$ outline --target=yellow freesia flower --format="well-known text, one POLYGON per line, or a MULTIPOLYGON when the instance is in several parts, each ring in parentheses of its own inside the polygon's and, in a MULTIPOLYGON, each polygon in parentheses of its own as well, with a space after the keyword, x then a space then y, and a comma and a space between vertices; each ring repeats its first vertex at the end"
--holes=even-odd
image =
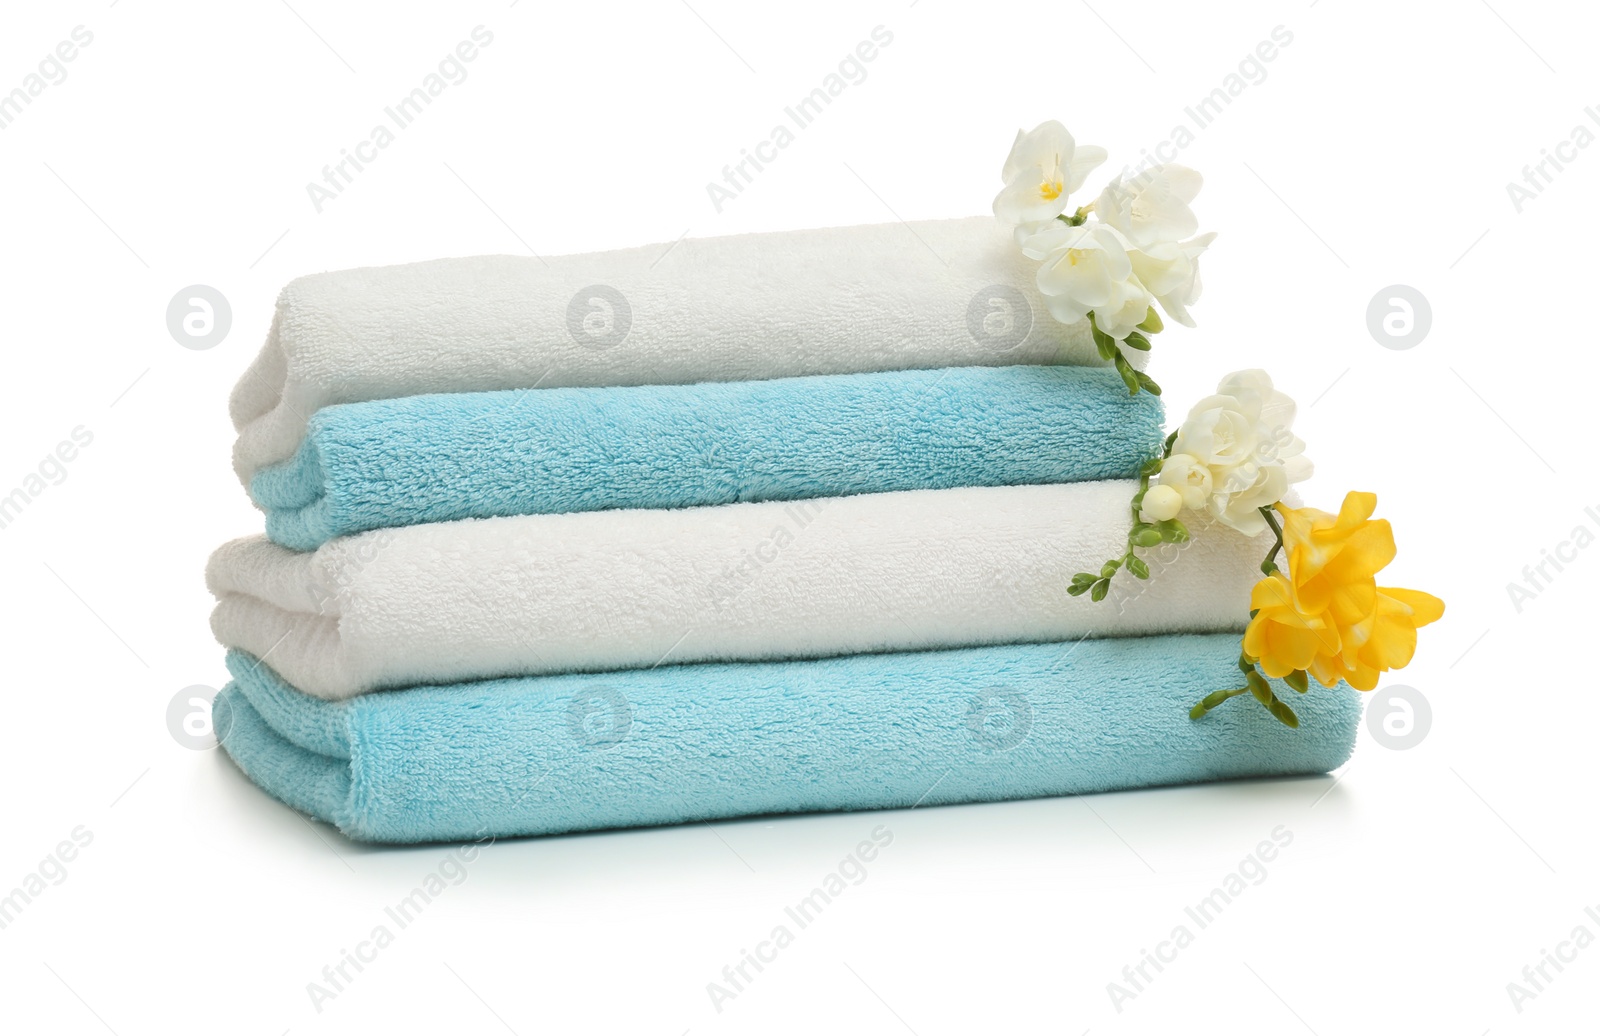
POLYGON ((1376 507, 1376 494, 1350 492, 1336 517, 1312 508, 1288 509, 1280 504, 1287 564, 1255 585, 1250 604, 1255 613, 1246 630, 1242 647, 1267 676, 1281 678, 1302 670, 1330 688, 1342 679, 1360 691, 1374 690, 1381 673, 1408 665, 1416 648, 1416 629, 1442 617, 1444 602, 1422 591, 1376 586, 1375 575, 1394 558, 1396 550, 1389 522, 1370 518, 1376 507))

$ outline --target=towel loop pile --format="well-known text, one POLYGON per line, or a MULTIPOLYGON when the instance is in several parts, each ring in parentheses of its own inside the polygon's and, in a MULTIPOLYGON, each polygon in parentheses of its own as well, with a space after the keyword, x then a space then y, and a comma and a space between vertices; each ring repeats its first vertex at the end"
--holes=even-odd
POLYGON ((889 808, 1081 793, 1232 777, 1328 771, 1349 756, 1360 706, 1348 687, 1305 699, 1299 732, 1254 709, 1189 722, 1188 705, 1229 678, 1263 542, 1197 529, 1179 564, 1118 600, 1094 604, 1064 592, 1071 575, 1119 551, 1133 478, 1163 440, 1159 399, 1128 394, 1083 332, 1041 319, 995 343, 972 322, 997 284, 1041 314, 1007 229, 986 218, 683 241, 659 264, 660 247, 547 260, 491 256, 307 276, 284 289, 267 343, 234 392, 235 469, 265 517, 266 534, 224 544, 208 564, 215 630, 234 678, 214 701, 215 724, 228 755, 266 792, 365 841, 408 842, 541 834, 785 812, 889 808), (598 285, 625 320, 596 348, 568 318, 572 302, 598 285))

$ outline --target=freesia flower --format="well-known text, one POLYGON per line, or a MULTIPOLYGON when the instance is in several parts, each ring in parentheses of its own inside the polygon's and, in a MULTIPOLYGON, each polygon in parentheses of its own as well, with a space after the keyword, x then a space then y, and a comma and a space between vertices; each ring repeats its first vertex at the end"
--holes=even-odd
POLYGON ((1397 553, 1388 521, 1370 519, 1377 503, 1374 493, 1348 493, 1337 517, 1311 508, 1278 508, 1284 519, 1284 545, 1288 563, 1255 585, 1250 602, 1255 613, 1246 630, 1242 647, 1267 676, 1282 678, 1302 670, 1328 687, 1343 679, 1358 690, 1374 690, 1382 673, 1409 664, 1417 644, 1416 629, 1441 618, 1445 605, 1437 597, 1420 591, 1376 586, 1375 576, 1397 553))
POLYGON ((1135 274, 1168 315, 1184 326, 1196 326, 1186 307, 1197 301, 1201 292, 1198 258, 1216 237, 1215 233, 1208 233, 1183 241, 1168 241, 1151 244, 1130 252, 1130 261, 1135 274))
POLYGON ((1115 228, 1142 250, 1160 244, 1175 242, 1194 234, 1198 229, 1198 220, 1189 206, 1199 192, 1203 182, 1200 173, 1181 165, 1166 164, 1153 167, 1127 179, 1120 175, 1107 184, 1092 206, 1098 218, 1115 228))
POLYGON ((1284 465, 1250 460, 1229 470, 1214 490, 1208 506, 1209 512, 1221 522, 1249 536, 1259 535, 1266 527, 1266 522, 1259 509, 1278 503, 1287 492, 1291 483, 1284 465))
POLYGON ((1209 467, 1191 455, 1183 453, 1174 453, 1163 462, 1158 477, 1158 483, 1179 493, 1183 507, 1197 510, 1204 507, 1210 496, 1213 486, 1213 478, 1209 467))
POLYGON ((1098 327, 1113 338, 1121 341, 1147 317, 1154 299, 1134 275, 1126 241, 1115 230, 1103 224, 1090 222, 1075 227, 1056 220, 1026 238, 1022 249, 1029 258, 1044 260, 1035 278, 1052 317, 1065 324, 1076 324, 1093 311, 1098 327))
POLYGON ((1069 195, 1079 189, 1090 172, 1106 160, 1108 152, 1097 146, 1078 146, 1062 122, 1050 120, 1029 131, 1019 131, 1002 170, 1003 188, 994 200, 993 209, 996 217, 1009 224, 1027 224, 1050 220, 1063 212, 1069 195))
POLYGON ((1163 464, 1163 472, 1180 454, 1170 484, 1185 483, 1186 503, 1204 493, 1204 506, 1214 518, 1248 536, 1259 535, 1267 526, 1258 509, 1279 502, 1290 485, 1310 477, 1312 465, 1304 455, 1304 443, 1290 432, 1295 410, 1294 400, 1273 387, 1270 377, 1262 370, 1246 370, 1227 375, 1219 384, 1217 393, 1196 403, 1178 431, 1171 456, 1163 464), (1210 474, 1209 492, 1204 490, 1205 481, 1193 472, 1195 466, 1204 466, 1210 474))

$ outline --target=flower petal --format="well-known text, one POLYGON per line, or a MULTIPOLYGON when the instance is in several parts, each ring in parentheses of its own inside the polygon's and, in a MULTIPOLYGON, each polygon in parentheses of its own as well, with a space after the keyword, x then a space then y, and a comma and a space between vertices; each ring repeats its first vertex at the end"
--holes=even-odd
POLYGON ((1378 593, 1402 603, 1411 609, 1410 619, 1413 625, 1418 628, 1436 621, 1442 617, 1445 607, 1444 602, 1435 596, 1422 591, 1403 588, 1379 587, 1378 593))

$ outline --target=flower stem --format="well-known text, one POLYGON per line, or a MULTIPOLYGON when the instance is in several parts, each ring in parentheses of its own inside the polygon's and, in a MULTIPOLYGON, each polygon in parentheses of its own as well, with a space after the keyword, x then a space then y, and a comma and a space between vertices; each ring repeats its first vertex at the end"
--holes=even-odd
POLYGON ((1276 696, 1264 678, 1253 669, 1247 676, 1248 688, 1254 697, 1279 721, 1290 728, 1298 728, 1298 718, 1291 708, 1276 696))
POLYGON ((1250 693, 1250 686, 1246 686, 1231 689, 1214 691, 1206 696, 1190 710, 1189 717, 1193 720, 1200 719, 1210 711, 1229 699, 1243 694, 1250 693))
POLYGON ((1246 686, 1211 692, 1193 707, 1189 713, 1190 720, 1198 720, 1222 703, 1237 696, 1249 693, 1278 721, 1291 728, 1298 728, 1299 721, 1293 710, 1276 695, 1267 681, 1256 668, 1256 663, 1242 652, 1237 667, 1246 674, 1246 686))
POLYGON ((1277 557, 1284 544, 1283 532, 1272 506, 1264 506, 1259 509, 1268 526, 1272 530, 1275 536, 1275 542, 1260 567, 1263 574, 1270 576, 1278 570, 1276 562, 1277 557))
MULTIPOLYGON (((1191 719, 1199 719, 1222 702, 1248 692, 1278 721, 1291 728, 1298 728, 1298 718, 1292 709, 1278 697, 1258 668, 1258 660, 1250 656, 1242 648, 1236 666, 1246 677, 1246 687, 1212 692, 1192 708, 1189 714, 1191 719)), ((1283 530, 1272 505, 1259 508, 1259 512, 1274 534, 1275 542, 1260 566, 1263 573, 1269 577, 1278 571, 1276 560, 1284 545, 1283 530)), ((1297 669, 1286 678, 1286 683, 1300 694, 1307 691, 1306 672, 1297 669)), ((1252 620, 1256 613, 1252 610, 1252 620)))
POLYGON ((1150 349, 1150 342, 1146 335, 1137 330, 1130 331, 1121 342, 1098 327, 1095 313, 1091 310, 1087 315, 1093 341, 1101 359, 1110 362, 1128 389, 1130 396, 1136 396, 1141 390, 1160 397, 1162 388, 1148 375, 1132 366, 1122 350, 1125 344, 1145 352, 1150 349))
POLYGON ((1138 490, 1131 499, 1129 507, 1131 525, 1126 540, 1126 549, 1122 556, 1108 560, 1097 573, 1083 572, 1075 574, 1068 586, 1068 595, 1075 596, 1087 593, 1094 602, 1102 601, 1109 591, 1110 581, 1118 571, 1125 569, 1139 579, 1149 579, 1150 571, 1146 562, 1135 554, 1136 548, 1152 547, 1164 542, 1183 542, 1189 538, 1189 532, 1182 522, 1175 519, 1154 523, 1144 522, 1141 517, 1142 502, 1149 488, 1151 478, 1158 474, 1165 460, 1170 457, 1177 433, 1173 432, 1164 442, 1160 456, 1149 458, 1140 469, 1138 490))

